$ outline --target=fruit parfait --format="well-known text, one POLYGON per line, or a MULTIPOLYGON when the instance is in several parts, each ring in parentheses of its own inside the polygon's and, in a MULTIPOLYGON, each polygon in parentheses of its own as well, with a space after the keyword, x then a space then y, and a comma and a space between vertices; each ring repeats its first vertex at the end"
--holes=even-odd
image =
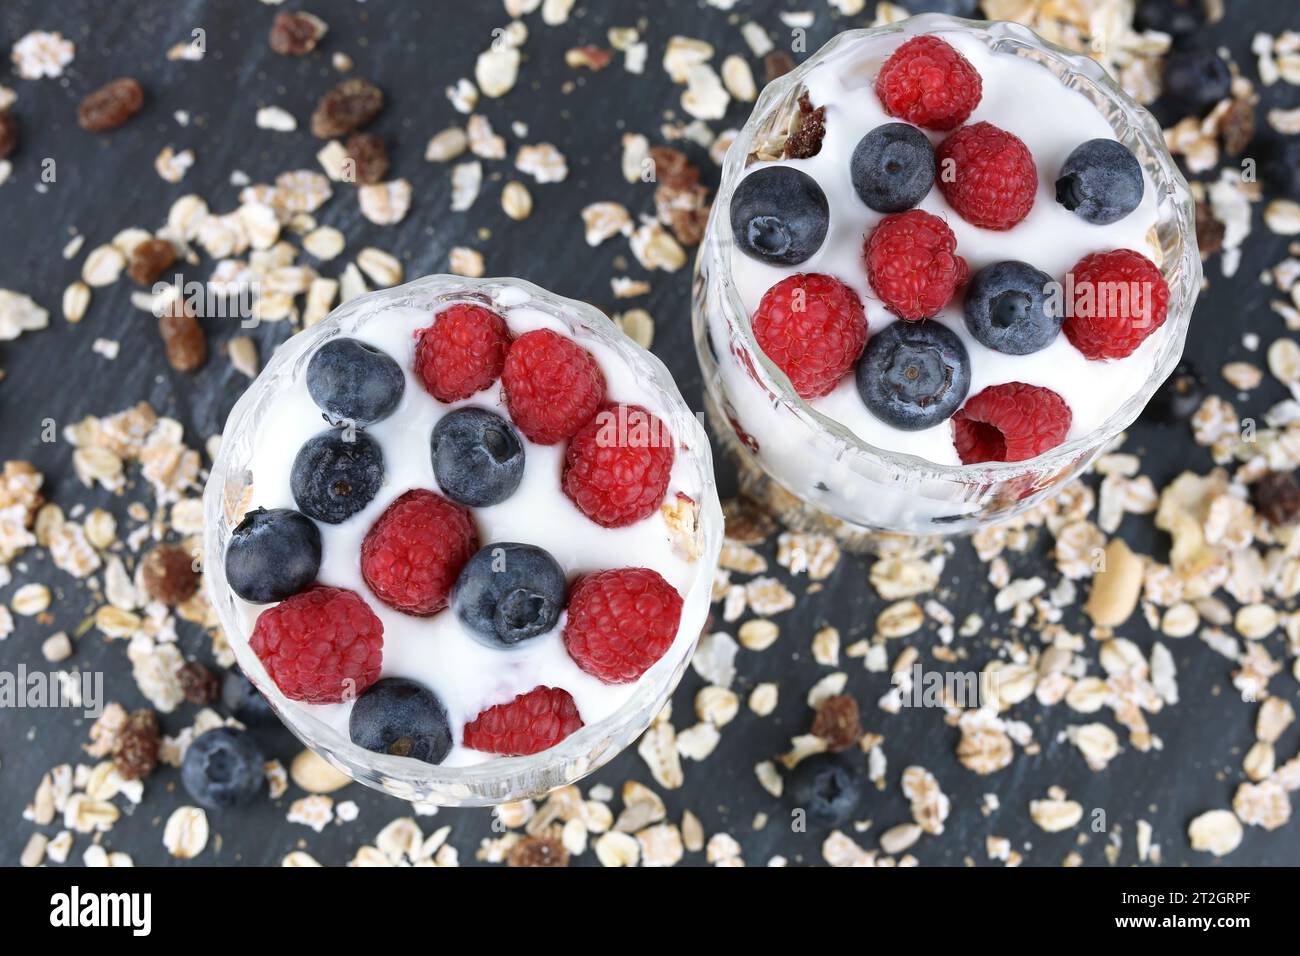
POLYGON ((722 530, 708 441, 661 363, 621 334, 598 311, 515 280, 475 280, 441 276, 359 298, 284 345, 231 414, 207 491, 207 557, 217 610, 242 668, 299 737, 355 778, 408 799, 448 804, 485 804, 520 798, 568 783, 612 757, 646 727, 675 684, 706 621, 722 530))
POLYGON ((725 443, 741 458, 743 481, 795 524, 823 526, 865 544, 874 530, 926 533, 969 530, 1028 508, 1075 475, 1134 418, 1177 362, 1200 279, 1190 196, 1150 116, 1125 96, 1093 61, 1049 45, 1023 26, 922 15, 892 26, 844 33, 792 74, 768 86, 725 161, 722 184, 697 264, 694 327, 714 422, 725 443))

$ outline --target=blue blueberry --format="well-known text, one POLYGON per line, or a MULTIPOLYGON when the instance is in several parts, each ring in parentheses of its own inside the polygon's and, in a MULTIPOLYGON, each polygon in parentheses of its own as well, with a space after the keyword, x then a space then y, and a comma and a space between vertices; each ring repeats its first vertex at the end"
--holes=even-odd
POLYGON ((878 127, 867 134, 857 144, 851 159, 851 177, 856 193, 869 208, 881 213, 897 213, 914 207, 923 200, 933 186, 935 174, 934 150, 928 138, 916 127, 903 123, 889 123, 878 127))
POLYGON ((223 703, 233 716, 244 724, 253 725, 268 722, 274 717, 274 713, 266 699, 237 667, 228 670, 223 681, 221 694, 223 703))
POLYGON ((949 418, 963 402, 970 384, 970 361, 965 347, 958 336, 944 325, 931 321, 913 322, 898 319, 870 338, 856 369, 856 383, 859 394, 869 410, 886 423, 903 430, 919 430, 933 426, 949 418))
POLYGON ((390 356, 372 346, 352 338, 335 338, 324 344, 312 357, 306 370, 306 384, 311 397, 324 414, 327 421, 336 426, 351 423, 359 427, 364 427, 388 417, 397 407, 405 388, 405 377, 399 364, 390 356))
POLYGON ((773 264, 794 265, 809 259, 822 246, 829 224, 829 210, 827 198, 815 180, 805 173, 790 166, 767 166, 754 171, 741 180, 731 199, 730 222, 734 238, 741 251, 752 258, 773 264))
POLYGON ((182 783, 192 799, 203 806, 212 809, 231 808, 249 803, 261 793, 265 778, 264 768, 265 758, 249 732, 227 727, 220 727, 206 732, 195 738, 185 752, 181 769, 182 783))
POLYGON ((225 555, 225 571, 228 583, 237 595, 246 601, 261 604, 281 601, 309 586, 316 578, 322 555, 322 539, 317 525, 302 514, 291 509, 258 509, 248 513, 232 533, 225 555))
POLYGON ((1136 209, 1143 197, 1144 184, 1141 166, 1128 148, 1114 140, 1098 138, 1084 142, 1067 157, 1055 185, 1057 202, 1087 222, 1103 225, 1118 221, 1136 209))
POLYGON ((341 431, 330 430, 317 435, 302 446, 294 460, 291 473, 291 490, 299 509, 311 518, 331 524, 338 524, 360 511, 372 500, 382 484, 385 471, 382 453, 377 443, 364 432, 347 429, 341 431))
POLYGON ((1288 139, 1283 141, 1276 141, 1268 148, 1264 168, 1267 181, 1276 191, 1286 196, 1300 196, 1300 140, 1288 139))
POLYGON ((1140 30, 1155 30, 1169 35, 1176 40, 1184 39, 1202 26, 1206 20, 1204 0, 1139 0, 1135 12, 1135 23, 1140 30))
POLYGON ((375 683, 354 702, 349 719, 349 737, 354 744, 373 752, 411 758, 432 764, 441 764, 452 748, 452 735, 446 711, 438 697, 422 685, 403 678, 385 678, 375 683))
POLYGON ((1189 50, 1175 53, 1166 58, 1164 72, 1164 93, 1186 108, 1199 113, 1230 95, 1231 73, 1224 60, 1211 50, 1189 50))
POLYGON ((842 826, 851 820, 863 797, 862 782, 863 774, 853 769, 841 758, 828 754, 819 754, 804 759, 796 765, 789 778, 787 789, 794 808, 803 810, 809 823, 821 829, 842 826))
POLYGON ((1053 280, 1049 275, 1024 262, 1010 260, 990 264, 976 273, 967 286, 964 311, 966 325, 972 336, 983 345, 1005 354, 1024 355, 1038 351, 1053 343, 1063 324, 1063 313, 1054 315, 1048 292, 1053 280))
POLYGON ((452 591, 451 602, 457 616, 480 642, 492 647, 511 647, 552 629, 566 603, 567 585, 564 573, 553 557, 543 549, 521 543, 495 543, 482 548, 463 568, 452 591))
POLYGON ((435 476, 443 493, 452 500, 471 507, 483 507, 497 504, 509 498, 517 489, 523 477, 526 451, 515 429, 501 416, 482 408, 464 407, 451 412, 438 421, 431 435, 431 455, 435 476))

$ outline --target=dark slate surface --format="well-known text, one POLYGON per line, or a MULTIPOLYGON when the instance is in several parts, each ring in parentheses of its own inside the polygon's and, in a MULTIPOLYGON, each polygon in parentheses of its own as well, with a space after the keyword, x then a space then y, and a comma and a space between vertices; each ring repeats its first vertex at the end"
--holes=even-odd
MULTIPOLYGON (((401 254, 409 277, 444 270, 453 244, 482 248, 491 274, 514 274, 607 309, 643 305, 658 321, 655 350, 671 366, 690 401, 699 402, 700 382, 689 341, 688 274, 654 275, 650 297, 619 305, 609 293, 610 274, 641 274, 622 242, 591 250, 583 242, 577 211, 594 200, 618 200, 637 213, 653 208, 649 186, 626 184, 619 174, 620 137, 625 130, 654 135, 679 98, 659 64, 666 41, 675 32, 706 39, 723 55, 747 52, 737 26, 750 17, 783 39, 779 10, 815 9, 808 49, 850 24, 822 3, 741 3, 730 14, 693 2, 581 2, 567 26, 549 29, 533 14, 519 85, 505 98, 480 107, 515 148, 512 120, 528 123, 527 142, 552 141, 567 155, 571 172, 564 185, 532 186, 536 211, 523 225, 506 221, 497 201, 508 164, 489 162, 482 197, 468 214, 448 213, 448 171, 421 159, 428 135, 458 120, 442 88, 473 70, 475 55, 507 21, 499 2, 374 3, 316 0, 308 6, 332 27, 321 52, 300 61, 273 55, 264 40, 275 9, 246 0, 129 3, 6 1, 0 8, 0 50, 31 29, 58 30, 77 41, 77 59, 62 79, 27 82, 4 67, 0 80, 16 89, 24 142, 11 181, 0 189, 0 286, 30 293, 53 313, 51 328, 0 346, 2 457, 29 459, 47 475, 46 494, 56 502, 123 506, 76 484, 66 443, 41 443, 42 424, 113 412, 142 399, 185 423, 191 445, 218 431, 246 381, 218 354, 194 377, 170 372, 150 320, 130 306, 128 281, 97 291, 86 321, 71 327, 58 314, 60 293, 80 268, 58 254, 74 228, 88 235, 87 250, 127 226, 160 226, 173 198, 196 191, 217 211, 235 207, 234 169, 261 181, 289 168, 313 167, 318 142, 304 129, 314 100, 337 79, 328 54, 344 49, 390 99, 374 129, 393 143, 394 174, 415 184, 413 210, 400 226, 379 229, 359 217, 351 195, 336 196, 317 216, 347 233, 350 255, 369 243, 401 254), (124 129, 94 138, 75 127, 75 106, 87 91, 122 73, 137 76, 149 92, 145 112, 124 129), (604 44, 607 28, 642 21, 651 52, 644 77, 629 76, 618 63, 593 77, 564 66, 563 50, 584 43, 604 44), (199 160, 182 184, 168 186, 151 169, 155 154, 165 145, 195 148, 199 160), (272 103, 291 110, 304 128, 289 135, 254 129, 254 110, 272 103), (168 62, 163 53, 202 27, 209 53, 200 63, 168 62), (111 364, 90 351, 97 336, 121 341, 121 356, 111 364), (41 160, 57 160, 57 181, 38 189, 41 160), (177 109, 193 115, 187 129, 172 120, 177 109)), ((1179 666, 1182 704, 1150 719, 1164 751, 1123 754, 1098 775, 1057 734, 1080 719, 1065 708, 1020 707, 1043 751, 987 779, 969 774, 952 755, 958 735, 933 711, 911 711, 892 718, 874 709, 888 681, 845 661, 868 728, 886 735, 888 789, 866 797, 863 814, 876 825, 861 841, 910 816, 897 780, 912 762, 933 770, 954 804, 945 835, 925 839, 912 851, 926 865, 982 861, 985 834, 1006 835, 1033 863, 1056 864, 1077 847, 1087 863, 1103 864, 1106 841, 1122 834, 1121 863, 1135 863, 1135 820, 1150 820, 1167 864, 1210 862, 1187 848, 1186 823, 1205 809, 1229 806, 1258 708, 1239 701, 1229 682, 1230 664, 1194 639, 1169 642, 1179 666), (1058 784, 1088 809, 1103 808, 1111 832, 1045 834, 1030 824, 1027 803, 1058 784), (984 793, 997 793, 1002 808, 988 817, 979 812, 984 793)), ((743 710, 705 764, 686 764, 686 787, 664 794, 672 820, 690 807, 711 833, 725 829, 739 840, 750 865, 782 853, 793 862, 819 862, 822 833, 792 834, 785 806, 758 787, 751 768, 807 729, 806 690, 827 671, 810 660, 809 636, 825 622, 839 627, 846 643, 868 634, 881 603, 866 581, 867 561, 847 558, 827 585, 782 617, 782 640, 765 654, 741 653, 739 693, 766 679, 782 684, 781 708, 765 720, 743 710), (764 830, 752 828, 757 812, 772 817, 764 830)), ((211 814, 213 838, 199 863, 272 864, 302 845, 324 863, 342 864, 405 806, 355 785, 341 795, 360 804, 360 820, 316 834, 283 818, 296 792, 238 813, 211 814)), ((33 827, 19 816, 48 767, 77 759, 88 723, 59 711, 8 710, 0 715, 0 862, 14 864, 33 827)), ((1210 374, 1230 358, 1247 358, 1240 336, 1253 328, 1267 344, 1282 329, 1256 277, 1285 255, 1285 242, 1258 227, 1236 279, 1223 280, 1214 264, 1194 322, 1188 353, 1210 374)), ((0 649, 0 667, 45 669, 39 643, 55 629, 72 629, 94 607, 84 591, 33 549, 0 599, 28 580, 52 581, 60 600, 54 625, 24 619, 0 649)), ((103 838, 106 847, 131 853, 138 864, 167 864, 160 825, 185 798, 176 771, 164 769, 148 782, 145 801, 103 838)), ((1253 77, 1250 36, 1296 26, 1290 5, 1245 0, 1231 5, 1231 17, 1197 42, 1227 46, 1253 77)), ((1160 485, 1185 467, 1205 471, 1210 461, 1184 430, 1139 425, 1129 447, 1146 451, 1144 470, 1160 485)), ((79 640, 73 665, 104 673, 108 698, 142 707, 123 649, 91 634, 79 640)), ((963 542, 944 575, 948 605, 960 614, 980 609, 997 629, 984 571, 963 542)), ((1300 864, 1300 820, 1274 834, 1250 828, 1232 864, 1300 864)), ((443 810, 423 828, 449 824, 464 863, 491 828, 487 810, 443 810)), ((639 757, 629 751, 594 776, 617 789, 627 778, 652 782, 639 757)), ((1168 545, 1145 518, 1128 517, 1122 531, 1135 548, 1161 554, 1168 545)), ((286 761, 299 749, 287 731, 257 732, 268 754, 286 761)), ((1013 561, 1017 576, 1051 571, 1044 542, 1013 561)), ((700 678, 690 672, 675 699, 679 727, 686 726, 700 678)), ((1282 393, 1270 379, 1240 411, 1258 415, 1282 393)), ((1262 108, 1300 103, 1296 88, 1280 84, 1264 92, 1262 108)), ((254 331, 264 356, 291 331, 274 323, 254 331)), ((182 625, 186 656, 210 659, 207 638, 182 625)), ((1293 726, 1278 744, 1279 760, 1293 755, 1299 738, 1293 726)), ((1136 619, 1124 631, 1145 648, 1153 638, 1136 619)), ((1295 701, 1297 684, 1285 673, 1271 687, 1295 701)), ((172 732, 189 723, 189 706, 163 720, 172 732)), ((233 330, 208 323, 213 353, 233 330)), ((970 648, 977 664, 990 655, 983 637, 970 648)), ((693 147, 712 185, 717 170, 693 147)), ((727 122, 739 126, 746 108, 734 105, 727 122)), ((73 861, 79 861, 88 839, 78 835, 73 861)))

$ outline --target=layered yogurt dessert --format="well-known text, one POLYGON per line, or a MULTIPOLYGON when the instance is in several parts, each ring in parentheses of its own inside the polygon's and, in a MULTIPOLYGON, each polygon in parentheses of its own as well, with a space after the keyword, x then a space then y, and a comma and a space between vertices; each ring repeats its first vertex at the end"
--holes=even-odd
MULTIPOLYGON (((1177 195, 1151 177, 1162 145, 1119 141, 1114 125, 1124 94, 1098 83, 1090 97, 1015 44, 1003 49, 978 29, 923 29, 947 18, 919 18, 908 28, 862 32, 816 58, 775 106, 761 102, 729 166, 699 267, 707 283, 696 299, 707 367, 716 363, 713 397, 747 451, 794 493, 864 525, 906 530, 979 513, 993 480, 906 494, 908 471, 943 484, 961 467, 1026 462, 1097 433, 1149 385, 1183 332, 1167 326, 1171 297, 1166 261, 1165 240, 1183 228, 1177 195), (903 464, 872 489, 852 486, 872 463, 857 467, 835 442, 810 440, 806 406, 864 447, 903 464), (787 378, 778 389, 757 368, 759 354, 787 378), (1105 113, 1097 100, 1114 96, 1115 104, 1105 113)), ((1045 486, 1032 479, 1017 494, 1025 501, 1045 486)))
POLYGON ((221 561, 239 618, 230 640, 246 645, 283 699, 276 702, 291 726, 304 714, 362 750, 451 768, 548 751, 578 731, 613 718, 646 681, 662 683, 679 670, 706 620, 717 533, 705 534, 699 523, 719 513, 706 456, 684 404, 612 328, 586 330, 587 318, 565 314, 563 302, 510 280, 489 280, 436 296, 395 290, 349 305, 350 319, 339 329, 321 330, 261 399, 245 465, 252 478, 236 509, 221 561))

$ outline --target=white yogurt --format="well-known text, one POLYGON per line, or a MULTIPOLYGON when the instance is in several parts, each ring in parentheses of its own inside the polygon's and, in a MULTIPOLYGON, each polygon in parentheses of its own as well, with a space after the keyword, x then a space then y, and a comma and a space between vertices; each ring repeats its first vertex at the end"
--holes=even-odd
MULTIPOLYGON (((608 685, 578 668, 563 647, 564 614, 552 631, 508 650, 490 648, 473 639, 450 608, 426 618, 408 616, 383 605, 364 584, 360 569, 360 546, 366 533, 392 500, 414 487, 439 491, 430 457, 430 436, 436 422, 453 409, 469 405, 490 409, 508 419, 498 383, 466 400, 448 405, 433 399, 413 372, 415 333, 431 324, 431 314, 415 308, 386 308, 381 319, 364 324, 353 336, 390 354, 405 370, 407 386, 393 415, 366 430, 384 451, 385 481, 375 498, 360 512, 339 525, 318 523, 324 544, 319 582, 356 591, 384 623, 382 677, 406 677, 431 689, 446 706, 455 745, 442 766, 461 766, 485 762, 493 757, 461 746, 463 725, 484 710, 544 684, 570 692, 586 726, 612 715, 634 692, 636 684, 608 685)), ((472 509, 480 546, 514 540, 546 549, 572 580, 579 574, 634 565, 651 568, 661 574, 686 599, 677 642, 660 663, 676 658, 702 627, 708 609, 708 587, 697 582, 699 567, 674 554, 665 522, 658 513, 625 528, 605 529, 590 520, 561 492, 560 481, 565 445, 539 446, 520 435, 527 459, 522 482, 510 499, 492 507, 472 509)), ((256 437, 252 507, 296 508, 290 485, 291 465, 301 445, 326 427, 302 376, 273 403, 256 437)), ((604 371, 609 401, 642 405, 667 423, 670 412, 609 347, 589 339, 582 342, 604 371)), ((497 300, 513 336, 543 327, 568 336, 562 323, 522 301, 497 300)), ((294 704, 346 736, 351 703, 318 705, 294 704)), ((702 493, 678 454, 666 496, 671 500, 680 492, 700 502, 702 493)), ((243 604, 247 634, 264 606, 243 604)))
MULTIPOLYGON (((1089 99, 1064 85, 1042 66, 1020 56, 993 52, 975 37, 946 32, 942 37, 971 62, 982 78, 984 94, 967 123, 987 121, 1018 136, 1028 147, 1038 168, 1039 190, 1030 214, 1010 231, 998 232, 972 226, 951 208, 936 185, 918 207, 944 219, 957 237, 957 253, 965 258, 972 274, 998 260, 1023 259, 1059 281, 1084 255, 1123 247, 1154 258, 1148 235, 1157 222, 1156 197, 1149 177, 1140 206, 1115 224, 1100 226, 1088 223, 1055 202, 1054 185, 1063 162, 1076 147, 1089 139, 1117 137, 1089 99)), ((807 159, 754 164, 749 171, 768 165, 790 165, 816 179, 828 198, 831 221, 823 245, 811 258, 795 266, 775 266, 753 259, 731 245, 731 273, 747 314, 752 315, 766 290, 784 277, 798 273, 829 273, 861 296, 872 335, 897 320, 872 293, 862 258, 863 239, 883 217, 860 201, 850 178, 850 156, 861 137, 879 125, 898 121, 885 113, 873 87, 881 65, 907 37, 893 36, 853 45, 815 68, 804 79, 813 106, 825 106, 826 133, 819 154, 807 159)), ((1027 356, 1005 355, 981 345, 966 331, 960 294, 935 318, 960 336, 971 358, 970 396, 991 385, 1014 381, 1052 388, 1065 399, 1074 414, 1067 441, 1094 431, 1144 384, 1154 366, 1162 332, 1151 335, 1132 355, 1120 360, 1089 361, 1061 333, 1049 347, 1027 356)), ((914 455, 941 465, 960 465, 949 420, 920 431, 901 431, 876 418, 862 402, 850 373, 831 394, 811 402, 813 407, 877 448, 914 455)), ((743 390, 760 391, 746 375, 727 376, 743 390)), ((948 134, 925 131, 936 145, 948 134)), ((763 456, 781 453, 764 442, 763 456)), ((735 364, 729 353, 719 360, 735 364)))

